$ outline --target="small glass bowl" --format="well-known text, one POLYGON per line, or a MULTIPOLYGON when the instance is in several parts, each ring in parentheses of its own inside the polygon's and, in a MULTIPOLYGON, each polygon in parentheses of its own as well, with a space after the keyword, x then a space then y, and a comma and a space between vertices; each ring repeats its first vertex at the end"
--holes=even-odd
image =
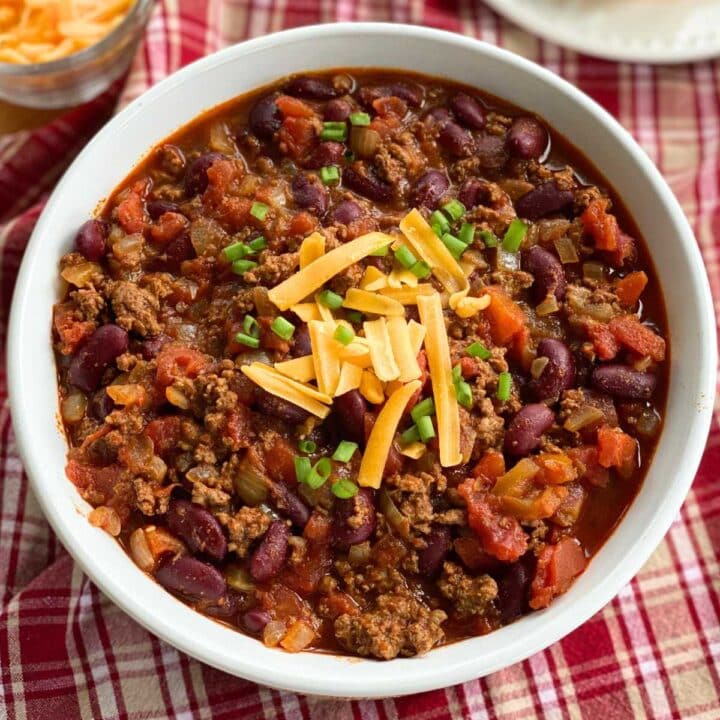
POLYGON ((69 56, 49 62, 24 65, 20 64, 0 63, 0 98, 17 105, 35 108, 60 108, 78 105, 99 95, 126 71, 132 59, 152 10, 155 0, 137 0, 120 24, 99 42, 69 56))

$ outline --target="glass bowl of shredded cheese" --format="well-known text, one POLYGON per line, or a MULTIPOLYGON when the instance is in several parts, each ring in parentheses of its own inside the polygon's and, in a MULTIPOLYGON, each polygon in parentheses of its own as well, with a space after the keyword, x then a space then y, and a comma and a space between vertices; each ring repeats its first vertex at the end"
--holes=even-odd
POLYGON ((6 0, 0 4, 0 98, 22 106, 41 108, 56 108, 77 105, 98 95, 127 70, 152 9, 153 0, 6 0))

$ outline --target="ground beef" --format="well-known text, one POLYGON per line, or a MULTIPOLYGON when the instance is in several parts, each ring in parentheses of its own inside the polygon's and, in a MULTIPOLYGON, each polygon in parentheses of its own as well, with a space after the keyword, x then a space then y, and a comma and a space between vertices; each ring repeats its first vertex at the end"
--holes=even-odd
POLYGON ((299 255, 297 252, 285 253, 278 256, 266 250, 260 257, 260 264, 255 268, 247 272, 243 275, 243 279, 248 283, 263 285, 267 287, 272 287, 289 278, 296 270, 299 264, 299 255))
POLYGON ((389 659, 399 656, 411 656, 425 653, 444 640, 444 634, 441 625, 447 617, 441 610, 431 611, 417 600, 409 596, 388 594, 380 596, 370 609, 355 615, 344 614, 337 618, 334 625, 336 639, 345 649, 363 656, 370 656, 382 659, 389 659))
POLYGON ((513 298, 521 295, 522 291, 532 286, 534 278, 530 273, 519 270, 510 271, 504 270, 492 272, 491 277, 492 282, 499 285, 513 298))
POLYGON ((70 293, 70 296, 83 319, 89 321, 96 321, 105 307, 105 300, 102 294, 93 289, 79 289, 70 293))
POLYGON ((477 397, 473 388, 474 406, 474 412, 471 417, 471 421, 476 434, 473 456, 489 448, 496 447, 501 444, 504 432, 504 419, 496 413, 492 400, 487 397, 477 397))
POLYGON ((136 499, 135 505, 138 510, 145 515, 151 516, 166 513, 169 505, 170 495, 168 486, 164 488, 156 483, 141 477, 134 477, 132 482, 135 493, 136 499))
POLYGON ((450 562, 445 562, 438 586, 442 594, 454 603, 456 615, 460 618, 486 614, 498 592, 497 584, 493 578, 485 574, 473 577, 468 574, 457 564, 450 562))
POLYGON ((270 516, 258 508, 250 507, 243 507, 233 515, 221 512, 217 516, 219 521, 227 528, 229 541, 228 549, 235 552, 240 559, 246 557, 253 542, 264 535, 272 522, 270 516))
POLYGON ((148 290, 140 287, 135 283, 124 281, 119 281, 113 284, 110 296, 111 304, 116 317, 116 324, 128 331, 132 331, 142 336, 155 335, 162 329, 157 317, 160 306, 159 298, 148 290))
POLYGON ((328 284, 329 288, 334 292, 343 296, 347 293, 347 290, 354 287, 358 287, 363 276, 364 270, 360 264, 357 263, 350 266, 335 276, 328 284))
POLYGON ((231 495, 223 490, 215 487, 210 487, 202 482, 198 481, 193 483, 192 492, 192 501, 209 509, 220 511, 229 509, 231 502, 231 495))

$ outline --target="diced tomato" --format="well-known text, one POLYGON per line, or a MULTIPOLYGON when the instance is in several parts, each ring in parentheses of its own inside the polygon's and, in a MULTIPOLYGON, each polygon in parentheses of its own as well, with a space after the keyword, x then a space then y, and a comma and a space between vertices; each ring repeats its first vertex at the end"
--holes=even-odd
POLYGON ((617 248, 620 231, 616 218, 607 212, 607 200, 599 198, 590 203, 583 213, 580 218, 585 230, 593 239, 598 250, 614 250, 617 248))
POLYGON ((560 485, 571 482, 577 478, 577 471, 570 457, 564 453, 542 453, 532 459, 536 464, 540 466, 540 472, 535 476, 534 481, 539 484, 560 485))
POLYGON ((154 452, 160 456, 164 456, 176 449, 181 437, 181 418, 177 415, 170 415, 157 418, 149 422, 143 432, 152 440, 154 447, 154 452))
POLYGON ((526 330, 526 316, 518 304, 509 297, 502 288, 495 286, 489 286, 484 289, 491 297, 491 303, 484 312, 489 321, 494 344, 506 346, 510 344, 514 338, 526 330))
POLYGON ((504 474, 506 470, 504 457, 502 453, 496 450, 490 449, 485 452, 483 456, 474 467, 471 474, 476 478, 482 478, 487 480, 494 484, 498 477, 504 474))
POLYGON ((146 183, 143 181, 139 181, 132 186, 125 197, 117 206, 116 211, 118 220, 126 233, 135 233, 142 232, 146 222, 144 202, 144 195, 146 191, 146 183))
POLYGON ((320 579, 329 571, 332 564, 332 552, 330 546, 330 530, 331 522, 328 517, 315 512, 311 516, 305 528, 303 535, 307 543, 305 556, 300 564, 289 564, 283 575, 283 582, 301 595, 307 596, 315 592, 320 579))
POLYGON ((92 504, 96 506, 103 505, 113 508, 123 521, 129 516, 133 500, 132 486, 123 476, 123 468, 117 464, 98 467, 78 461, 70 458, 66 466, 66 476, 79 490, 82 496, 92 504))
POLYGON ((192 348, 183 345, 172 343, 163 347, 157 356, 157 381, 161 386, 170 386, 179 377, 194 378, 208 366, 210 361, 204 354, 192 348))
POLYGON ((464 536, 455 539, 453 543, 454 550, 466 567, 473 571, 489 572, 498 569, 500 562, 494 557, 484 550, 478 537, 472 536, 464 536))
POLYGON ((483 372, 483 361, 477 358, 465 356, 460 359, 460 366, 462 375, 465 380, 476 378, 483 372))
POLYGON ((417 358, 418 364, 421 370, 421 375, 419 379, 421 383, 420 387, 415 391, 408 401, 405 411, 405 415, 409 413, 419 401, 424 391, 424 386, 429 378, 429 374, 427 368, 427 358, 424 350, 422 350, 418 353, 417 358))
POLYGON ((346 236, 348 241, 367 233, 377 230, 377 222, 374 218, 367 216, 351 221, 347 226, 346 236))
POLYGON ((636 256, 636 251, 635 240, 628 235, 620 231, 617 241, 617 247, 613 250, 604 252, 603 254, 609 264, 614 267, 622 267, 626 260, 633 260, 636 256))
POLYGON ((568 455, 573 461, 578 471, 578 479, 585 481, 592 485, 600 487, 605 487, 609 481, 609 474, 608 470, 600 465, 598 455, 598 447, 591 445, 584 445, 579 447, 568 449, 568 455))
POLYGON ((648 282, 648 277, 644 271, 635 271, 616 281, 615 286, 616 293, 621 303, 628 307, 634 306, 638 301, 648 282))
POLYGON ((376 116, 371 122, 369 128, 377 132, 381 137, 385 137, 388 135, 401 124, 401 118, 394 114, 390 114, 383 117, 376 116))
POLYGON ((294 591, 285 585, 275 582, 272 586, 269 591, 260 594, 260 599, 264 608, 270 613, 274 619, 283 621, 291 619, 306 618, 312 617, 312 611, 308 603, 304 600, 294 591))
POLYGON ((274 435, 272 442, 263 454, 263 463, 269 476, 274 480, 280 480, 286 485, 291 486, 295 486, 297 482, 294 463, 295 453, 291 444, 279 435, 274 435))
POLYGON ((306 118, 300 117, 286 117, 279 132, 279 145, 281 150, 287 155, 294 159, 299 159, 305 157, 309 152, 315 141, 315 127, 312 121, 306 118))
POLYGON ((285 118, 291 117, 300 118, 312 118, 315 114, 313 108, 300 99, 291 96, 281 95, 274 101, 277 107, 285 118))
POLYGON ((531 595, 529 605, 534 609, 540 609, 548 606, 553 598, 565 592, 570 586, 575 578, 585 569, 587 562, 582 548, 576 538, 564 537, 557 544, 545 546, 538 556, 536 573, 531 585, 531 595))
POLYGON ((295 214, 291 220, 288 229, 288 236, 305 236, 312 232, 317 227, 317 218, 309 212, 302 211, 295 214))
POLYGON ((290 347, 289 343, 276 334, 271 328, 271 326, 275 318, 266 316, 260 316, 257 318, 260 329, 260 345, 264 348, 276 351, 282 355, 286 355, 289 351, 290 347))
POLYGON ((393 96, 379 97, 372 103, 374 110, 383 118, 392 115, 398 118, 404 117, 407 112, 407 103, 400 98, 393 96))
POLYGON ((614 428, 604 425, 597 432, 598 454, 598 463, 605 468, 616 468, 624 478, 629 476, 637 466, 638 445, 636 440, 618 428, 614 428))
POLYGON ((60 342, 59 350, 64 355, 69 355, 74 354, 83 343, 92 335, 96 328, 95 322, 76 319, 74 310, 66 304, 57 304, 54 309, 53 323, 60 342))
POLYGON ((331 591, 324 599, 324 604, 327 609, 327 613, 330 618, 334 620, 341 615, 345 614, 354 615, 358 614, 360 610, 357 604, 347 593, 340 591, 331 591))
POLYGON ((649 356, 654 360, 659 362, 664 360, 666 347, 665 340, 639 321, 634 314, 615 318, 609 322, 609 328, 613 335, 620 344, 641 356, 649 356))
POLYGON ((144 532, 148 547, 153 558, 156 562, 165 555, 182 555, 187 553, 187 549, 183 542, 173 535, 166 529, 162 527, 153 526, 152 528, 145 528, 144 532))
POLYGON ((552 522, 562 527, 572 527, 577 521, 580 515, 587 493, 587 492, 580 483, 572 483, 567 488, 568 492, 567 495, 558 508, 552 518, 552 522))
POLYGON ((584 325, 585 329, 594 347, 598 357, 602 360, 609 360, 615 357, 619 351, 618 343, 614 335, 606 324, 591 320, 585 320, 584 325))
POLYGON ((235 407, 227 412, 224 435, 230 443, 230 447, 234 451, 244 448, 249 447, 252 438, 251 429, 252 425, 251 418, 251 412, 245 405, 238 403, 235 407))
POLYGON ((527 549, 527 537, 523 531, 517 519, 504 513, 500 510, 498 498, 490 494, 475 489, 476 479, 468 479, 458 486, 458 493, 467 503, 469 525, 479 538, 485 551, 505 562, 513 562, 523 555, 527 549))
POLYGON ((150 227, 150 234, 153 241, 163 245, 168 243, 176 238, 185 230, 188 225, 188 221, 182 214, 173 212, 167 212, 162 214, 155 224, 150 227))
POLYGON ((389 532, 379 540, 374 546, 371 553, 373 560, 378 567, 383 568, 397 567, 407 554, 407 548, 401 539, 389 532))

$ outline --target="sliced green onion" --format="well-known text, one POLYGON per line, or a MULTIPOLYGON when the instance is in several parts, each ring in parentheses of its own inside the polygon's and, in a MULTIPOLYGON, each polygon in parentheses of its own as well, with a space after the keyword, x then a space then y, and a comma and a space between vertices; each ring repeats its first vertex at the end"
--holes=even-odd
POLYGON ((450 225, 445 215, 436 209, 430 216, 429 221, 431 226, 438 236, 441 236, 449 230, 450 225), (440 233, 439 231, 435 228, 440 228, 440 233))
POLYGON ((409 429, 403 432, 400 436, 400 440, 402 444, 407 445, 416 442, 420 441, 420 436, 417 425, 412 425, 409 429))
POLYGON ((452 367, 452 379, 455 384, 463 379, 462 372, 462 368, 460 364, 458 364, 452 367))
POLYGON ((327 166, 320 168, 319 173, 320 178, 323 184, 328 185, 339 181, 340 177, 339 171, 336 166, 327 166))
POLYGON ((337 122, 323 122, 323 129, 320 134, 321 139, 337 141, 341 142, 346 140, 347 136, 347 123, 341 121, 337 122))
POLYGON ((491 357, 491 353, 482 343, 478 342, 474 342, 466 348, 467 354, 472 357, 477 357, 483 360, 487 360, 491 357))
POLYGON ((457 400, 459 404, 468 409, 472 407, 473 403, 472 391, 470 386, 465 380, 461 380, 455 384, 457 400))
POLYGON ((348 345, 352 342, 355 337, 355 333, 351 329, 346 327, 342 325, 338 325, 332 337, 339 342, 344 345, 348 345))
POLYGON ((346 311, 346 319, 353 324, 359 324, 363 322, 363 316, 361 312, 357 311, 346 311))
POLYGON ((435 429, 430 416, 422 416, 417 422, 417 427, 421 441, 425 443, 436 436, 435 429))
POLYGON ((432 272, 430 267, 425 261, 421 260, 416 262, 413 266, 409 268, 414 275, 420 279, 424 279, 428 277, 432 272))
POLYGON ((311 469, 306 478, 305 481, 312 489, 317 489, 325 483, 332 473, 332 464, 329 458, 320 458, 311 469))
POLYGON ((296 457, 294 459, 294 464, 297 481, 301 483, 306 481, 312 469, 312 465, 310 459, 306 457, 296 457))
POLYGON ((475 226, 470 223, 463 223, 459 231, 458 236, 459 239, 468 246, 473 243, 474 239, 475 230, 475 226))
POLYGON ((395 252, 395 257, 401 265, 407 269, 410 269, 418 260, 407 246, 401 245, 395 252))
POLYGON ((320 302, 327 307, 334 310, 339 309, 343 303, 343 297, 337 294, 328 289, 321 291, 318 297, 320 302))
POLYGON ((230 263, 243 258, 248 254, 249 248, 244 242, 236 242, 224 248, 223 253, 226 258, 230 263))
POLYGON ((419 418, 431 415, 435 413, 435 408, 433 398, 429 397, 421 401, 414 406, 411 412, 411 416, 414 422, 417 423, 419 418))
POLYGON ((249 315, 246 315, 243 321, 243 330, 246 334, 256 338, 260 338, 260 327, 255 318, 249 315))
POLYGON ((311 440, 305 439, 299 441, 298 446, 301 451, 307 453, 313 453, 317 448, 317 444, 311 440))
POLYGON ((257 348, 259 347, 259 338, 253 337, 245 333, 240 333, 240 332, 235 335, 234 339, 237 343, 248 346, 248 347, 257 348))
POLYGON ((442 210, 450 217, 452 221, 458 221, 465 213, 467 208, 458 200, 454 199, 442 206, 442 210))
POLYGON ((442 235, 441 239, 444 245, 445 245, 456 260, 460 258, 462 254, 467 248, 466 244, 456 237, 448 233, 442 235))
POLYGON ((370 256, 381 257, 387 256, 388 254, 389 249, 389 245, 386 245, 370 253, 370 256))
POLYGON ((521 220, 517 218, 512 220, 507 230, 503 239, 503 249, 508 252, 517 253, 528 230, 528 225, 521 220))
POLYGON ((350 123, 354 126, 366 126, 370 125, 371 121, 370 114, 363 112, 352 112, 349 116, 350 123))
POLYGON ((333 460, 344 463, 349 462, 355 452, 358 448, 358 443, 343 440, 339 444, 332 457, 333 460))
POLYGON ((512 382, 512 375, 508 372, 501 372, 498 377, 498 383, 496 396, 498 400, 505 402, 509 400, 511 394, 512 382))
POLYGON ((257 267, 258 263, 254 261, 244 259, 240 259, 232 262, 232 272, 238 275, 241 275, 257 267))
POLYGON ((247 244, 252 251, 257 252, 266 248, 267 242, 264 236, 259 236, 254 239, 247 244))
POLYGON ((260 221, 264 221, 265 218, 269 210, 269 206, 267 204, 257 201, 255 201, 251 207, 250 214, 254 217, 260 221))
POLYGON ((349 499, 353 497, 358 493, 359 489, 357 485, 351 481, 343 478, 332 484, 331 489, 332 493, 337 497, 341 499, 349 499))
POLYGON ((495 234, 488 230, 482 230, 480 233, 480 237, 484 244, 486 248, 491 248, 496 247, 498 243, 498 239, 495 234))
POLYGON ((289 340, 293 335, 295 330, 295 326, 284 318, 278 315, 273 321, 270 327, 274 333, 284 340, 289 340))

